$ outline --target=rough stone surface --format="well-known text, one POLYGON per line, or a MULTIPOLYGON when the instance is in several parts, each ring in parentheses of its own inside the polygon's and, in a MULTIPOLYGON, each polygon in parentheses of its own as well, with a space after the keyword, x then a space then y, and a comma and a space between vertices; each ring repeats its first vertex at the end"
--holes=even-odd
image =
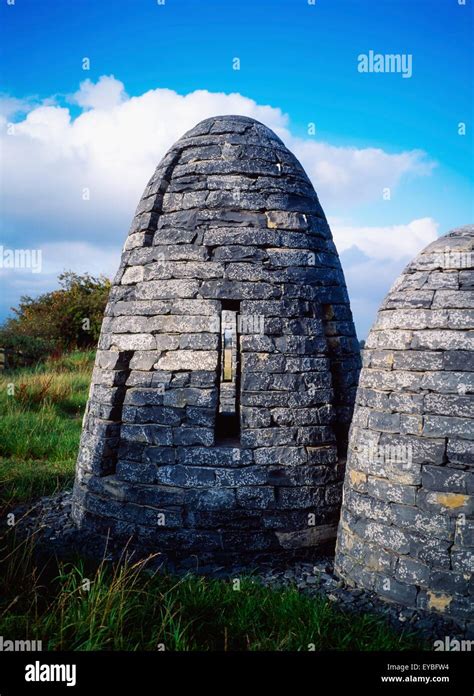
POLYGON ((467 277, 474 267, 474 225, 452 231, 430 245, 408 266, 392 287, 379 312, 366 344, 350 437, 342 514, 339 526, 335 567, 340 576, 353 585, 375 591, 380 597, 407 605, 440 613, 460 621, 473 620, 474 520, 474 449, 474 376, 472 360, 474 341, 474 298, 467 277))
MULTIPOLYGON (((286 553, 334 543, 339 512, 345 451, 361 361, 343 275, 329 227, 315 192, 301 165, 273 132, 251 118, 226 116, 203 121, 175 144, 160 162, 138 205, 106 309, 84 422, 71 512, 78 527, 120 538, 137 537, 145 546, 180 555, 286 553), (222 382, 222 318, 227 310, 239 313, 238 346, 233 345, 233 384, 225 390, 222 382), (227 441, 217 422, 225 391, 226 404, 236 400, 241 432, 227 441)), ((463 431, 463 415, 458 415, 458 431, 463 431)), ((436 431, 443 424, 436 420, 430 426, 436 431)))

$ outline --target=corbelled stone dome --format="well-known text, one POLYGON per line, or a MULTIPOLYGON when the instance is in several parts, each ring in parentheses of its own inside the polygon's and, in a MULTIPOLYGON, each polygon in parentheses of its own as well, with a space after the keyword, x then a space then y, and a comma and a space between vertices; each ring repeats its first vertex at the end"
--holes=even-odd
POLYGON ((338 534, 336 569, 348 581, 408 606, 438 611, 462 621, 473 621, 473 570, 474 416, 473 403, 474 383, 474 225, 453 230, 430 245, 410 264, 395 283, 381 307, 366 344, 350 439, 342 515, 338 534))
POLYGON ((83 428, 74 493, 73 516, 79 526, 116 537, 137 537, 149 546, 181 554, 274 552, 317 546, 335 539, 342 487, 343 461, 359 370, 359 352, 343 275, 329 227, 315 192, 301 165, 273 132, 250 117, 224 116, 205 120, 182 137, 166 154, 144 192, 129 233, 105 313, 83 428))

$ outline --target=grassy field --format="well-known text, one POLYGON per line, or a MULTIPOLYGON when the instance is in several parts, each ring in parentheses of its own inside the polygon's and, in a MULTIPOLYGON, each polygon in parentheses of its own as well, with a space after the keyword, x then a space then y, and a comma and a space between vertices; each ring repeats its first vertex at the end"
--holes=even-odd
POLYGON ((85 353, 77 352, 56 360, 47 362, 34 369, 25 369, 6 373, 0 379, 0 482, 2 486, 1 504, 24 502, 42 495, 48 495, 72 482, 81 428, 82 416, 86 403, 94 356, 93 352, 85 353))
MULTIPOLYGON (((403 650, 424 647, 419 639, 408 633, 394 633, 381 617, 347 615, 327 600, 310 598, 293 589, 266 589, 251 577, 241 578, 240 590, 235 590, 232 581, 206 579, 193 576, 181 578, 148 572, 143 563, 85 567, 81 558, 69 563, 36 561, 33 542, 17 542, 14 527, 3 538, 0 550, 0 634, 6 639, 34 639, 43 641, 43 649, 100 650, 235 650, 302 650, 315 649, 358 650, 403 650)), ((48 495, 72 483, 75 461, 94 354, 78 352, 38 367, 5 374, 0 380, 0 475, 2 516, 16 504, 32 501, 42 495, 48 495)))

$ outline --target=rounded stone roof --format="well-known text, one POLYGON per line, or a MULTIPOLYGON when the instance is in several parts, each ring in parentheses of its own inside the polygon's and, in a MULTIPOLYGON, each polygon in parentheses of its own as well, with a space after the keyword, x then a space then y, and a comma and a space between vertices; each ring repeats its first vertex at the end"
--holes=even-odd
POLYGON ((394 284, 382 305, 366 343, 350 438, 342 515, 339 529, 336 562, 340 574, 349 581, 377 592, 384 597, 404 604, 443 612, 463 621, 472 620, 472 603, 474 470, 474 226, 470 225, 455 230, 433 242, 411 262, 394 284))
POLYGON ((344 454, 359 370, 359 351, 343 275, 329 227, 315 192, 301 165, 273 132, 253 119, 239 116, 221 116, 203 121, 181 138, 165 155, 147 186, 135 214, 105 312, 79 452, 74 498, 74 517, 78 524, 115 536, 133 535, 161 550, 176 552, 271 553, 321 545, 335 539, 344 468, 338 458, 344 454))
MULTIPOLYGON (((159 164, 142 197, 130 233, 138 232, 160 215, 161 219, 158 229, 170 227, 170 223, 194 229, 209 224, 236 226, 242 226, 241 244, 253 242, 246 228, 262 227, 271 229, 308 230, 330 238, 324 214, 312 185, 298 160, 269 128, 251 118, 233 115, 206 119, 189 131, 173 145, 159 164), (261 218, 267 212, 268 219, 261 218)), ((271 241, 274 246, 292 246, 290 237, 281 237, 275 232, 271 241)), ((237 237, 229 234, 226 243, 237 243, 237 237)))

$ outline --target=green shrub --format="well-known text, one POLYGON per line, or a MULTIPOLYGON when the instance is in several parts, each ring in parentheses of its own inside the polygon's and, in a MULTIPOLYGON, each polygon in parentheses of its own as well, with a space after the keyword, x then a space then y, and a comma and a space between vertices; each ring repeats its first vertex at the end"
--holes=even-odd
POLYGON ((18 307, 13 309, 15 316, 7 320, 0 330, 0 347, 12 351, 22 351, 34 361, 50 354, 59 355, 63 352, 78 348, 87 348, 96 346, 99 337, 102 320, 111 285, 110 281, 102 276, 97 278, 87 274, 79 275, 70 271, 59 275, 60 289, 33 298, 26 296, 22 297, 18 307))

